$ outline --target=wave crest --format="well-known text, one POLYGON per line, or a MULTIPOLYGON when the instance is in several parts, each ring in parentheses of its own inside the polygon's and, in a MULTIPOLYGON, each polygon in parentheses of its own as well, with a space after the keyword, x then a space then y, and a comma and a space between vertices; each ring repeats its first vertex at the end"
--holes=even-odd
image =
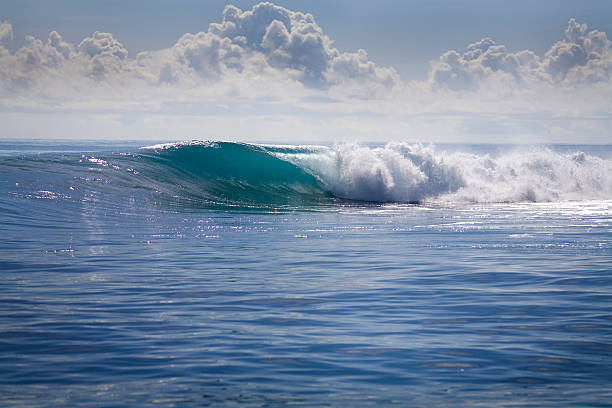
POLYGON ((315 176, 324 187, 339 198, 380 202, 484 203, 532 201, 530 202, 612 198, 612 161, 582 152, 561 153, 547 147, 514 148, 498 154, 437 151, 434 146, 413 145, 404 143, 389 143, 383 147, 372 148, 353 144, 341 144, 328 149, 318 148, 306 154, 274 153, 278 157, 295 164, 315 176))

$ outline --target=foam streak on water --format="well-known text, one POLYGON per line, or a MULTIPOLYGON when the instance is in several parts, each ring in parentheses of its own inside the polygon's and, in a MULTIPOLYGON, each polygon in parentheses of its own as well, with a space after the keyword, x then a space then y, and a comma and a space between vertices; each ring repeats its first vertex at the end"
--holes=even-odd
POLYGON ((78 153, 31 153, 42 146, 0 146, 6 153, 0 160, 0 403, 8 407, 191 406, 250 407, 318 406, 528 407, 606 407, 612 396, 612 200, 609 194, 610 157, 604 148, 523 148, 521 153, 496 147, 440 148, 398 144, 376 147, 352 146, 267 146, 216 142, 157 146, 150 148, 83 146, 78 153))

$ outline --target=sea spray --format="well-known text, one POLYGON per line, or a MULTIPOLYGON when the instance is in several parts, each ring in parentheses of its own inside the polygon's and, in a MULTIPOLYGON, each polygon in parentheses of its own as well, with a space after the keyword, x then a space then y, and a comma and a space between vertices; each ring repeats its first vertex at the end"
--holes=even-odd
POLYGON ((347 199, 380 202, 460 203, 533 202, 595 199, 612 199, 612 160, 587 154, 581 151, 564 153, 556 151, 549 147, 510 147, 497 154, 439 150, 431 145, 399 143, 389 143, 383 147, 366 147, 355 144, 340 144, 328 149, 318 147, 310 153, 304 153, 304 147, 298 155, 287 151, 274 154, 303 168, 317 178, 323 186, 336 196, 347 199))

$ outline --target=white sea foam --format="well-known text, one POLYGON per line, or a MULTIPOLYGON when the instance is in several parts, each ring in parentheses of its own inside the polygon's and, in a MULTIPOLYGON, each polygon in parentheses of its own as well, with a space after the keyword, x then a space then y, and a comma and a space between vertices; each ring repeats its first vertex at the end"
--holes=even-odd
POLYGON ((342 144, 326 149, 318 148, 307 151, 274 153, 278 157, 296 164, 315 176, 324 187, 340 198, 384 202, 398 201, 405 202, 483 202, 540 202, 574 200, 612 199, 612 160, 580 152, 564 153, 545 147, 513 148, 502 154, 482 154, 439 150, 432 146, 414 145, 403 143, 390 143, 383 147, 373 148, 352 144, 342 144))
POLYGON ((174 142, 163 143, 147 146, 143 146, 139 149, 150 150, 164 150, 186 146, 199 146, 210 147, 214 145, 214 142, 209 141, 192 140, 188 141, 174 142))

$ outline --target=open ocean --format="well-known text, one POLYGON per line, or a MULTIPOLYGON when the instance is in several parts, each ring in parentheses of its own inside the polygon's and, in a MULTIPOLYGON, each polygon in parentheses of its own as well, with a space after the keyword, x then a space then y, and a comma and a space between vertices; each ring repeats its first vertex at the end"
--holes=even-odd
POLYGON ((286 146, 217 142, 191 142, 156 145, 116 142, 0 141, 0 405, 4 407, 298 407, 609 407, 612 402, 612 146, 388 145, 286 146))

